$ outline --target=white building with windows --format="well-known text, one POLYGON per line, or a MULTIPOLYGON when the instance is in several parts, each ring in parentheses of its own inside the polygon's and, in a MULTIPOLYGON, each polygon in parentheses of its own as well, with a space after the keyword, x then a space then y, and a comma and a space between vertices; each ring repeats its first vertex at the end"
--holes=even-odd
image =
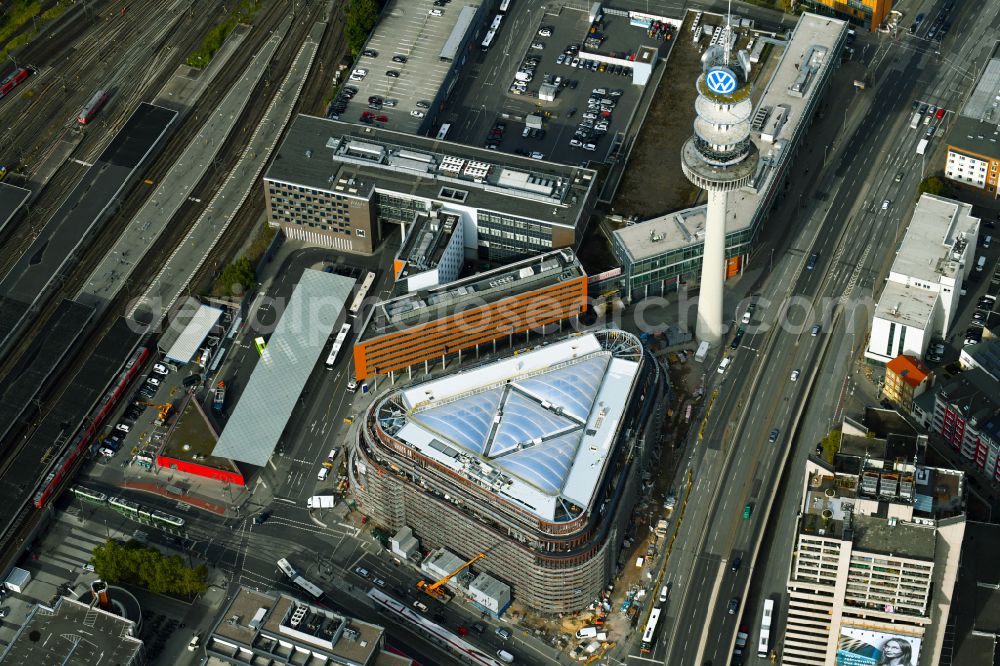
POLYGON ((866 357, 884 364, 901 354, 923 356, 932 337, 946 337, 954 322, 963 283, 974 268, 979 227, 979 219, 971 215, 971 205, 924 193, 916 206, 875 311, 866 357))

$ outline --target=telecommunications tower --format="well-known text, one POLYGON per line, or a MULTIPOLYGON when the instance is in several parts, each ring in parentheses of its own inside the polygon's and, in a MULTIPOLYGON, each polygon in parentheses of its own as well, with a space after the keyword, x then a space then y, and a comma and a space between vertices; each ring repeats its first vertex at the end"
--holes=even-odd
POLYGON ((729 193, 750 183, 756 170, 759 158, 758 150, 750 139, 752 109, 749 58, 744 50, 737 54, 737 63, 730 60, 731 29, 727 22, 720 43, 709 48, 702 56, 703 73, 697 80, 696 118, 694 124, 694 134, 682 147, 682 168, 686 177, 696 185, 708 191, 703 259, 696 331, 697 339, 716 345, 721 341, 723 333, 723 290, 725 275, 725 249, 727 209, 729 193))

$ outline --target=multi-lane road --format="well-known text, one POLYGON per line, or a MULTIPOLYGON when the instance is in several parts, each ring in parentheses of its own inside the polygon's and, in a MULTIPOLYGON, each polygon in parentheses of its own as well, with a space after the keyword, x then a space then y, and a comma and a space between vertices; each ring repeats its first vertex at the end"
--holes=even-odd
MULTIPOLYGON (((654 661, 669 664, 728 664, 738 624, 749 624, 754 647, 762 600, 783 595, 793 541, 798 492, 787 492, 785 505, 770 507, 771 499, 783 472, 794 486, 806 457, 829 428, 842 396, 843 380, 866 337, 870 314, 880 283, 915 202, 917 185, 928 168, 915 149, 926 128, 911 131, 908 121, 914 99, 955 112, 971 87, 973 74, 963 63, 982 62, 991 43, 984 35, 997 29, 998 2, 962 4, 949 21, 966 26, 959 41, 956 29, 940 44, 927 41, 922 35, 940 7, 927 4, 925 26, 918 34, 855 45, 867 54, 875 85, 849 99, 850 106, 829 100, 825 115, 837 118, 836 126, 847 130, 829 144, 808 137, 805 141, 821 148, 827 168, 819 173, 817 191, 823 193, 803 206, 795 232, 760 288, 761 305, 753 315, 757 330, 749 332, 724 376, 710 371, 719 392, 710 412, 703 442, 694 443, 688 466, 680 472, 679 481, 690 471, 693 484, 681 495, 678 540, 663 576, 673 587, 661 640, 653 653, 654 661), (754 561, 767 520, 776 520, 768 560, 754 561), (807 255, 818 251, 819 262, 813 271, 805 269, 807 255), (773 428, 780 429, 776 443, 767 442, 773 428), (821 323, 821 333, 811 336, 812 323, 821 323), (756 597, 745 599, 752 578, 756 597), (802 370, 796 382, 790 379, 793 368, 802 370), (737 612, 730 614, 727 609, 734 598, 737 612), (809 401, 808 418, 799 420, 809 401)), ((780 652, 780 630, 772 646, 780 652)), ((759 661, 752 648, 747 663, 759 661)), ((822 137, 822 121, 812 131, 822 137)))

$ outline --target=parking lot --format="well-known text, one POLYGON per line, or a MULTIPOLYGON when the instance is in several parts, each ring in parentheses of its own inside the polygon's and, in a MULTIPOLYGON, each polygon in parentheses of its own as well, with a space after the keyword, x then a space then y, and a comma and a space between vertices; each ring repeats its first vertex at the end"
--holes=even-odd
MULTIPOLYGON (((448 139, 467 144, 485 146, 557 162, 573 164, 589 160, 610 161, 632 117, 643 88, 633 83, 631 68, 580 58, 591 25, 582 6, 552 6, 548 10, 521 2, 506 18, 490 48, 467 67, 451 113, 440 119, 451 124, 448 139), (554 100, 540 99, 539 94, 544 83, 555 85, 554 100), (541 127, 529 128, 525 120, 531 115, 541 115, 541 127), (501 137, 494 134, 497 122, 506 124, 501 137)), ((645 29, 631 26, 627 17, 605 16, 599 30, 606 38, 597 49, 603 54, 626 57, 644 46, 666 51, 662 35, 650 36, 645 29)))
POLYGON ((417 133, 452 65, 440 58, 441 49, 451 33, 463 8, 479 6, 479 2, 466 0, 459 2, 448 0, 436 7, 434 0, 393 0, 384 10, 380 21, 352 70, 347 71, 344 91, 333 102, 330 116, 353 122, 360 121, 377 123, 393 130, 417 133), (378 98, 378 102, 369 102, 369 98, 378 98))

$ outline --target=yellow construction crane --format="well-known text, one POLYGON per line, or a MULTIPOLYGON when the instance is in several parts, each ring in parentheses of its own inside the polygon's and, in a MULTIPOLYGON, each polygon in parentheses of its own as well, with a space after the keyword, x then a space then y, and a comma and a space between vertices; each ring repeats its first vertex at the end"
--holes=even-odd
POLYGON ((146 402, 138 402, 138 404, 155 408, 158 410, 157 423, 161 424, 165 422, 173 409, 173 403, 157 404, 146 402))
POLYGON ((468 567, 479 560, 486 557, 485 553, 480 553, 466 562, 457 569, 444 577, 432 583, 422 580, 417 583, 417 588, 432 597, 440 601, 446 600, 449 596, 440 589, 455 576, 468 567))

